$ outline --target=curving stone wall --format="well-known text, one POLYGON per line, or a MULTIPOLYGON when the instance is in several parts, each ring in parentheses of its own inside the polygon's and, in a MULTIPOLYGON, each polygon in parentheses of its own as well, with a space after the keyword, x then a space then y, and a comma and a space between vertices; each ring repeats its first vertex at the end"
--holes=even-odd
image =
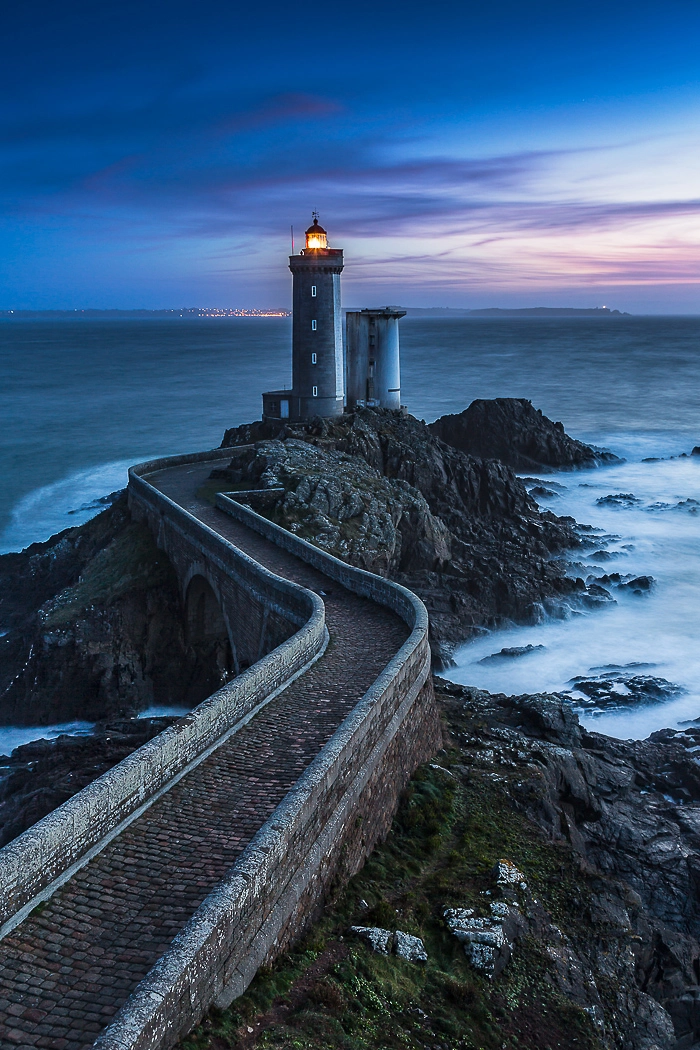
POLYGON ((427 612, 421 601, 406 588, 344 563, 272 523, 223 494, 217 498, 218 507, 312 565, 347 588, 390 607, 412 628, 409 638, 267 822, 260 829, 226 879, 208 897, 95 1044, 99 1050, 159 1050, 173 1045, 197 1023, 211 1005, 226 1006, 248 986, 261 964, 269 963, 298 936, 320 907, 331 884, 356 873, 379 839, 388 832, 401 790, 418 764, 437 750, 441 736, 432 688, 427 612))
POLYGON ((47 897, 124 826, 124 822, 134 818, 166 788, 226 737, 249 714, 322 653, 327 640, 323 602, 317 595, 268 571, 145 483, 139 488, 138 470, 152 466, 148 464, 131 472, 130 494, 136 515, 146 516, 156 535, 177 537, 176 543, 184 561, 189 543, 190 563, 199 564, 217 586, 217 579, 231 580, 221 605, 226 608, 227 595, 231 595, 230 609, 250 594, 253 648, 265 643, 269 652, 250 667, 179 721, 118 764, 0 850, 0 936, 19 923, 26 913, 47 897), (265 608, 271 609, 264 633, 261 628, 265 608))
MULTIPOLYGON (((409 637, 247 847, 226 878, 210 894, 95 1043, 102 1050, 166 1050, 191 1029, 213 1003, 225 1006, 244 990, 261 964, 270 961, 295 939, 319 909, 330 886, 357 871, 379 838, 387 833, 400 793, 414 769, 439 747, 440 731, 432 690, 427 612, 418 598, 405 588, 343 563, 275 525, 229 497, 220 496, 219 507, 354 592, 393 609, 411 628, 409 637)), ((202 576, 216 595, 239 666, 251 659, 253 664, 178 723, 141 748, 0 852, 0 934, 15 925, 159 796, 254 715, 257 710, 322 655, 328 639, 320 596, 267 570, 150 484, 146 475, 161 468, 231 457, 227 449, 145 463, 130 472, 129 497, 133 514, 146 522, 175 565, 184 595, 194 575, 202 576)))

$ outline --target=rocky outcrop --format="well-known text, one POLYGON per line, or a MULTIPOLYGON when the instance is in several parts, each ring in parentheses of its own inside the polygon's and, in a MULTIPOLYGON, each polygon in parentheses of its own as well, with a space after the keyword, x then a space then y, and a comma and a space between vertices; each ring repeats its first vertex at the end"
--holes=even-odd
POLYGON ((361 458, 294 439, 284 441, 264 441, 241 450, 228 469, 212 471, 212 476, 249 489, 260 487, 264 502, 248 496, 262 513, 335 555, 363 568, 383 576, 393 576, 402 571, 441 569, 451 559, 451 535, 441 519, 433 516, 424 497, 409 485, 388 480, 361 458))
POLYGON ((500 398, 494 400, 476 399, 463 413, 444 415, 428 426, 431 432, 446 443, 470 455, 485 459, 497 459, 518 471, 545 471, 554 468, 590 467, 602 463, 619 462, 618 457, 607 451, 595 449, 567 435, 561 422, 553 422, 536 409, 528 399, 500 398))
POLYGON ((126 720, 99 726, 89 736, 62 735, 52 740, 40 739, 13 749, 12 756, 0 756, 0 848, 52 811, 143 744, 174 722, 175 718, 147 718, 126 720))
MULTIPOLYGON (((700 1040, 700 773, 694 751, 700 743, 700 728, 656 732, 646 741, 618 741, 583 729, 567 702, 553 695, 513 696, 495 695, 438 681, 438 693, 447 709, 465 776, 483 776, 499 782, 515 808, 528 816, 551 842, 564 844, 578 855, 581 873, 581 916, 571 914, 546 949, 554 965, 561 993, 608 1020, 608 1036, 618 1031, 612 1045, 641 1050, 694 1047, 700 1040)), ((547 932, 534 907, 529 922, 530 933, 541 937, 547 932)))
POLYGON ((389 835, 347 887, 329 902, 320 920, 297 951, 277 960, 274 972, 259 973, 247 994, 224 1013, 212 1015, 189 1039, 201 1050, 214 1050, 223 1038, 230 1046, 286 1050, 291 1046, 517 1047, 526 1050, 696 1050, 700 1042, 700 779, 693 753, 700 731, 655 734, 648 742, 621 742, 584 731, 569 704, 554 694, 504 697, 436 680, 434 690, 444 718, 444 749, 409 782, 389 835), (418 968, 392 953, 392 931, 401 929, 425 945, 427 957, 418 968))
POLYGON ((510 468, 497 461, 474 458, 440 441, 423 422, 396 411, 363 409, 336 420, 319 419, 300 425, 260 422, 227 431, 223 444, 237 450, 228 469, 216 472, 224 488, 265 490, 265 499, 254 500, 255 509, 353 563, 391 576, 418 593, 430 612, 433 649, 439 662, 449 659, 449 648, 484 627, 508 620, 524 622, 537 619, 550 603, 578 603, 589 596, 583 581, 570 578, 556 556, 580 543, 572 522, 541 511, 510 468))
POLYGON ((0 639, 0 725, 44 725, 77 719, 96 721, 133 715, 152 704, 176 704, 202 699, 210 692, 207 667, 186 644, 179 593, 173 571, 166 557, 158 550, 146 526, 132 522, 123 496, 107 510, 79 528, 69 529, 46 542, 34 544, 21 553, 0 556, 0 624, 7 633, 0 639))

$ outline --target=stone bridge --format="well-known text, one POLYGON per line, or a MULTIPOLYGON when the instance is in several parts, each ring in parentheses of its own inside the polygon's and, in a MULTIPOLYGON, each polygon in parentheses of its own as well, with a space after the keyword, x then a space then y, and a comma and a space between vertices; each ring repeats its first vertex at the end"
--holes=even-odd
POLYGON ((330 881, 353 874, 389 826, 400 792, 414 768, 438 747, 439 729, 432 693, 426 610, 407 589, 341 562, 273 524, 231 498, 219 494, 215 508, 196 494, 217 460, 231 457, 228 449, 144 463, 130 472, 129 499, 133 516, 145 520, 174 566, 180 583, 189 639, 207 661, 216 690, 203 703, 0 851, 0 1048, 45 1047, 54 1050, 155 1050, 172 1046, 215 1004, 225 1006, 245 989, 259 967, 284 950, 319 909, 330 881))

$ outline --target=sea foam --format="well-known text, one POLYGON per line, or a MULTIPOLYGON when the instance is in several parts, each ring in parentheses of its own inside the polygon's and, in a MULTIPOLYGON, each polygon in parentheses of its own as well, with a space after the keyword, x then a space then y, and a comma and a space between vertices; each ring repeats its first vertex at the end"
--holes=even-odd
MULTIPOLYGON (((556 474, 557 494, 538 502, 558 514, 569 514, 601 531, 590 534, 593 546, 573 555, 578 564, 571 572, 582 577, 609 575, 653 576, 655 581, 648 592, 636 593, 603 583, 616 601, 596 610, 578 608, 554 610, 537 624, 494 631, 460 648, 455 655, 457 665, 445 674, 456 682, 507 694, 568 691, 574 700, 583 698, 572 679, 610 665, 617 667, 637 663, 647 665, 643 673, 669 682, 685 691, 665 702, 636 704, 625 709, 588 708, 580 717, 589 728, 621 738, 643 738, 656 730, 700 717, 700 516, 693 501, 700 501, 700 456, 652 462, 628 462, 614 467, 556 474), (503 648, 535 646, 512 660, 483 660, 503 648), (639 502, 604 502, 606 495, 631 492, 639 502), (610 556, 603 559, 596 552, 602 550, 610 556)), ((543 487, 554 478, 551 474, 542 477, 543 487)))
POLYGON ((0 538, 0 553, 4 553, 21 550, 33 542, 44 540, 64 529, 82 524, 105 508, 104 498, 106 494, 122 488, 126 485, 128 468, 132 462, 127 460, 118 460, 76 472, 48 485, 35 489, 19 500, 12 510, 10 523, 0 538))

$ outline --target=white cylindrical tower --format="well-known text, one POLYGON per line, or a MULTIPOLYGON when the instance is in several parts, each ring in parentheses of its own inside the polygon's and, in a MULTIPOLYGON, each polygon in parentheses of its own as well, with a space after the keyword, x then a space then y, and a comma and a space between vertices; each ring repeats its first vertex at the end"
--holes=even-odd
POLYGON ((390 307, 378 310, 364 309, 360 311, 348 311, 346 315, 346 382, 348 407, 379 407, 397 409, 401 407, 400 386, 399 320, 406 312, 390 307))

